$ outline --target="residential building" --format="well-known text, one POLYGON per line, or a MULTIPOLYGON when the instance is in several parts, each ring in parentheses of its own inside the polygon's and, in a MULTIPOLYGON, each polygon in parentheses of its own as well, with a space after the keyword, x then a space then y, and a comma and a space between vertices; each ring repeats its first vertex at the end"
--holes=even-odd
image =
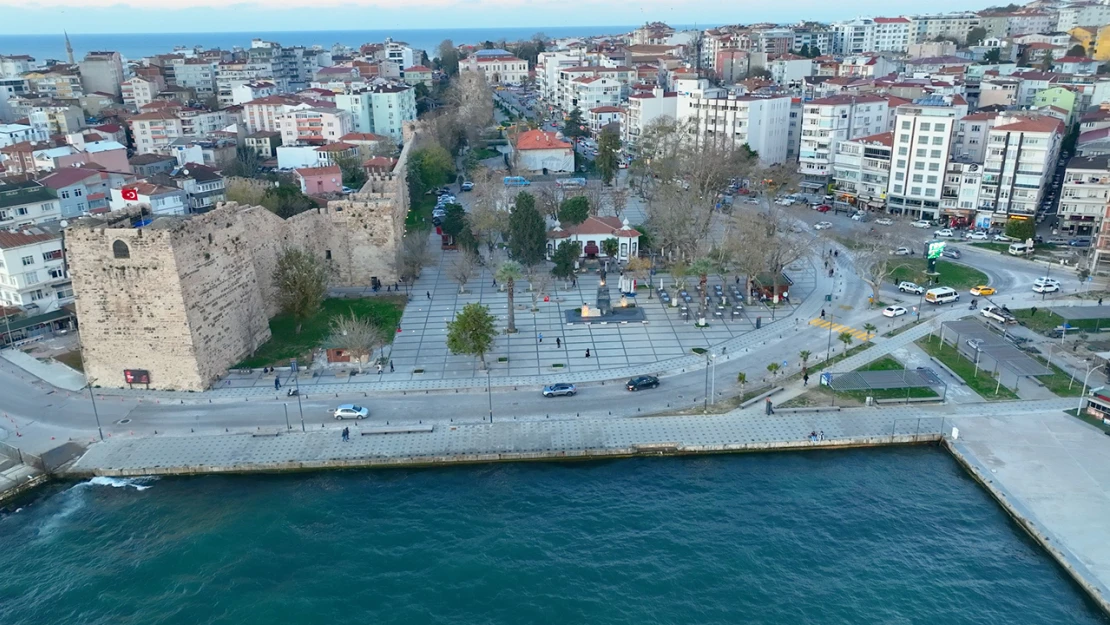
POLYGON ((794 40, 794 33, 791 28, 770 28, 753 29, 750 33, 752 40, 752 50, 770 55, 780 55, 788 53, 792 48, 794 40))
POLYGON ((95 51, 87 53, 83 61, 79 63, 81 80, 85 93, 99 92, 107 94, 118 100, 121 96, 121 85, 125 79, 121 56, 118 52, 110 51, 95 51))
POLYGON ((66 269, 61 228, 55 224, 44 224, 24 227, 18 230, 0 229, 0 301, 4 306, 25 308, 37 312, 49 312, 73 301, 74 291, 66 269))
POLYGON ((1019 89, 1022 79, 1010 76, 984 76, 980 82, 978 104, 980 108, 992 106, 998 106, 1006 108, 1012 107, 1017 105, 1019 89))
POLYGON ((546 51, 539 54, 535 70, 536 84, 542 99, 550 103, 558 105, 559 84, 560 72, 564 69, 583 66, 585 59, 585 52, 581 50, 562 50, 560 51, 546 51))
POLYGON ((548 132, 541 130, 531 130, 519 134, 514 145, 516 165, 519 169, 532 172, 574 172, 574 167, 573 145, 561 139, 553 132, 548 132))
POLYGON ((202 213, 212 210, 218 203, 226 201, 225 181, 215 168, 190 161, 183 166, 176 167, 168 174, 159 174, 153 178, 152 182, 162 183, 166 186, 174 186, 186 193, 189 213, 202 213))
POLYGON ((812 76, 814 72, 814 65, 812 59, 802 57, 792 54, 784 54, 768 61, 766 68, 771 73, 771 78, 776 84, 786 87, 799 87, 803 82, 805 77, 812 76))
POLYGON ((874 135, 841 141, 836 144, 832 168, 835 187, 834 201, 843 206, 851 206, 862 210, 885 211, 893 142, 893 133, 885 132, 874 135))
POLYGON ((1065 130, 1064 124, 1055 117, 1030 115, 1022 116, 1000 115, 996 125, 989 133, 980 200, 980 212, 992 211, 994 223, 1003 223, 1008 218, 1033 218, 1051 183, 1065 130))
POLYGON ((243 59, 235 61, 227 61, 219 63, 216 74, 216 82, 217 98, 221 108, 241 104, 277 93, 276 85, 271 81, 273 70, 271 63, 252 63, 243 59), (248 95, 255 90, 236 90, 243 85, 262 83, 273 85, 272 93, 242 99, 248 95))
POLYGON ((799 171, 802 177, 801 187, 814 190, 822 190, 827 187, 833 174, 833 157, 838 153, 837 144, 842 141, 880 134, 887 130, 888 103, 885 99, 876 95, 837 95, 803 103, 800 143, 798 155, 799 171))
POLYGON ((305 108, 286 113, 278 118, 278 124, 282 137, 282 145, 322 145, 338 141, 340 137, 353 130, 352 116, 346 110, 321 108, 305 108))
POLYGON ((156 95, 164 89, 166 85, 161 76, 146 78, 137 76, 126 81, 121 85, 122 100, 125 105, 133 109, 138 110, 154 101, 156 95))
POLYGON ((335 142, 312 148, 316 155, 316 162, 321 166, 327 166, 338 165, 345 159, 349 161, 359 160, 359 147, 343 142, 335 142))
MULTIPOLYGON (((1081 75, 1093 75, 1097 72, 1100 62, 1090 58, 1079 56, 1064 56, 1053 60, 1053 69, 1058 72, 1066 74, 1081 75)), ((1106 7, 1110 10, 1110 4, 1106 7)))
POLYGON ((1054 25, 1053 15, 1049 13, 1029 10, 1022 11, 1009 14, 1007 18, 1008 26, 1008 35, 1013 36, 1022 34, 1037 33, 1043 33, 1052 32, 1054 25))
POLYGON ((941 193, 941 215, 948 227, 969 227, 990 228, 992 224, 992 213, 988 211, 978 211, 983 173, 983 165, 958 157, 951 157, 947 163, 944 182, 941 193))
POLYGON ((911 21, 904 17, 877 17, 873 19, 874 24, 873 37, 874 42, 872 51, 881 52, 886 51, 902 53, 906 52, 910 43, 911 21))
MULTIPOLYGON (((358 130, 362 132, 368 132, 380 135, 388 136, 398 143, 403 142, 403 134, 402 130, 405 124, 417 118, 415 91, 412 87, 395 85, 376 85, 367 92, 371 98, 373 117, 373 128, 358 130)), ((357 129, 351 128, 348 132, 357 129)))
POLYGON ((490 49, 488 50, 480 50, 459 62, 459 71, 470 71, 483 73, 490 84, 518 84, 526 82, 529 77, 528 62, 518 58, 503 49, 490 49))
POLYGON ((108 208, 107 198, 109 190, 108 175, 98 170, 76 167, 57 170, 39 179, 38 182, 52 191, 58 197, 61 219, 73 219, 90 213, 108 208))
POLYGON ((953 107, 951 98, 933 97, 918 100, 911 104, 899 106, 895 111, 894 146, 887 197, 888 212, 903 214, 915 218, 936 219, 940 214, 940 199, 955 126, 958 119, 966 114, 966 108, 953 107))
POLYGON ((277 94, 277 88, 274 83, 267 81, 250 81, 237 84, 231 87, 231 105, 237 105, 267 97, 277 94))
POLYGON ((391 137, 369 133, 352 132, 340 137, 339 141, 356 147, 360 158, 366 159, 379 154, 391 153, 395 151, 397 145, 391 137))
POLYGON ((999 113, 995 112, 979 112, 962 117, 957 123, 952 155, 963 162, 983 164, 985 160, 989 133, 994 126, 999 113))
POLYGON ((1093 157, 1073 157, 1068 161, 1062 185, 1058 209, 1057 229, 1069 236, 1098 234, 1095 265, 1110 263, 1110 229, 1105 227, 1110 201, 1110 155, 1093 157))
POLYGON ((130 170, 138 177, 145 178, 152 176, 159 173, 169 173, 177 164, 176 159, 172 156, 162 154, 150 153, 138 154, 129 159, 130 170))
POLYGON ((306 194, 318 196, 341 193, 343 188, 342 179, 342 172, 339 166, 332 165, 309 168, 298 168, 294 170, 294 177, 298 183, 302 192, 306 194))
POLYGON ((844 54, 858 54, 875 51, 875 37, 876 25, 873 19, 860 17, 853 20, 832 24, 831 29, 833 33, 832 48, 829 52, 844 54))
POLYGON ((599 136, 602 129, 611 124, 618 124, 618 129, 624 115, 624 109, 618 106, 603 106, 590 109, 587 113, 586 117, 590 130, 591 134, 595 137, 599 136))
POLYGON ((67 144, 52 147, 46 146, 34 150, 32 156, 34 160, 34 171, 41 172, 46 172, 61 168, 78 166, 87 162, 87 155, 75 147, 67 144))
POLYGON ((911 16, 911 43, 918 43, 929 40, 937 40, 941 38, 951 39, 962 45, 966 43, 968 31, 983 25, 982 20, 976 13, 952 13, 936 15, 911 16))
POLYGON ((413 67, 420 59, 418 52, 404 42, 394 41, 387 37, 380 52, 376 55, 379 60, 387 61, 399 70, 403 68, 413 67))
POLYGON ((1033 100, 1036 94, 1057 84, 1061 75, 1051 72, 1029 71, 1017 71, 1010 75, 1013 77, 1021 80, 1018 86, 1018 95, 1016 105, 1023 107, 1028 107, 1033 105, 1033 100))
POLYGON ((0 228, 10 228, 41 224, 61 219, 60 201, 49 188, 36 181, 27 181, 0 185, 0 228))
POLYGON ((216 85, 216 79, 219 65, 217 61, 194 58, 174 59, 172 64, 174 69, 172 84, 193 90, 199 100, 205 101, 217 96, 216 85))
POLYGON ((804 27, 794 27, 793 30, 794 39, 792 47, 793 51, 801 51, 803 47, 807 47, 811 54, 815 56, 824 53, 828 53, 832 51, 835 34, 826 28, 816 25, 808 25, 804 27))
POLYGON ((282 145, 282 137, 280 132, 276 131, 260 131, 246 136, 244 139, 244 144, 255 151, 261 159, 270 159, 276 157, 276 148, 282 145))
POLYGON ((1094 2, 1079 2, 1068 5, 1056 7, 1056 19, 1055 30, 1067 32, 1076 27, 1085 25, 1098 24, 1110 24, 1110 5, 1094 2))
POLYGON ((615 80, 599 76, 582 76, 572 80, 569 84, 572 93, 570 103, 572 109, 577 108, 581 111, 599 107, 610 107, 617 106, 621 101, 622 85, 615 80))
POLYGON ((31 126, 20 124, 0 124, 0 148, 9 146, 26 141, 30 141, 45 140, 45 137, 40 137, 31 126))
POLYGON ((1065 125, 1070 126, 1077 111, 1077 93, 1072 89, 1062 86, 1056 86, 1039 91, 1034 95, 1031 103, 1033 108, 1054 107, 1063 111, 1065 125))
POLYGON ((16 121, 17 117, 14 113, 11 105, 10 100, 21 97, 27 94, 28 90, 27 82, 21 78, 0 78, 0 123, 8 123, 16 121))
POLYGON ((129 165, 126 147, 115 140, 84 141, 79 148, 84 154, 83 162, 96 164, 111 171, 129 171, 129 165))
POLYGON ((19 77, 23 74, 31 71, 33 66, 34 58, 26 55, 0 55, 0 78, 15 78, 19 77))
POLYGON ((646 128, 661 118, 677 119, 677 110, 678 94, 674 92, 666 92, 660 87, 655 87, 649 92, 635 93, 629 96, 627 109, 622 127, 622 143, 627 146, 635 145, 646 128))
POLYGON ((281 116, 291 111, 309 108, 313 105, 300 98, 281 95, 275 95, 248 102, 243 104, 243 117, 245 129, 249 134, 260 131, 281 131, 278 121, 281 116))
POLYGON ((622 221, 615 217, 601 217, 591 216, 581 224, 563 226, 559 225, 547 233, 547 253, 549 257, 553 255, 559 244, 565 240, 579 243, 582 257, 598 257, 604 254, 600 246, 603 241, 609 239, 616 239, 618 243, 618 251, 614 260, 624 261, 637 256, 639 252, 638 246, 641 232, 631 227, 627 219, 622 221))
POLYGON ((52 135, 67 134, 77 131, 84 126, 84 114, 80 107, 58 101, 39 103, 30 108, 28 115, 29 120, 33 128, 40 134, 52 135))
POLYGON ((712 89, 700 89, 689 92, 679 91, 678 109, 678 121, 693 119, 697 133, 708 141, 715 138, 728 140, 737 146, 744 145, 757 152, 762 163, 766 165, 784 163, 787 156, 791 97, 785 95, 765 97, 741 96, 712 89))
POLYGON ((178 166, 184 166, 189 163, 198 163, 219 169, 225 167, 234 160, 237 147, 237 139, 229 136, 214 136, 209 138, 195 138, 187 137, 179 138, 163 149, 163 152, 173 155, 178 166))
POLYGON ((610 79, 621 85, 622 98, 633 81, 636 73, 632 68, 624 66, 614 67, 590 66, 581 66, 560 69, 558 73, 556 101, 552 103, 564 111, 571 111, 575 106, 575 102, 578 92, 576 88, 576 79, 588 77, 598 77, 610 79))
POLYGON ((1077 26, 1068 31, 1073 41, 1084 46, 1088 56, 1098 61, 1104 62, 1110 60, 1110 24, 1104 25, 1083 25, 1077 26))
POLYGON ((75 99, 84 95, 85 91, 82 84, 80 73, 76 66, 55 66, 50 69, 41 71, 36 70, 25 74, 21 77, 27 84, 30 91, 46 97, 66 99, 75 99))
POLYGON ((402 77, 405 83, 411 86, 418 84, 423 84, 428 87, 431 87, 433 83, 433 69, 420 65, 407 67, 402 70, 402 77))
POLYGON ((177 188, 146 182, 137 182, 118 188, 111 189, 109 202, 112 211, 119 211, 133 207, 142 206, 150 210, 152 214, 160 216, 167 215, 184 215, 188 213, 188 197, 185 191, 177 188))
POLYGON ((128 120, 130 127, 136 153, 141 155, 155 152, 184 135, 182 123, 175 111, 169 110, 163 110, 138 114, 128 120))
POLYGON ((792 97, 789 116, 787 158, 787 162, 795 162, 798 157, 798 153, 800 149, 802 119, 804 114, 804 110, 802 98, 798 97, 792 97))

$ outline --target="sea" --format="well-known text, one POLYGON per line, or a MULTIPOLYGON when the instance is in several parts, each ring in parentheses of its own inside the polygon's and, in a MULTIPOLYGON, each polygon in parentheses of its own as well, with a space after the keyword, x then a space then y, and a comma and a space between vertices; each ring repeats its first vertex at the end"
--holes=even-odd
MULTIPOLYGON (((549 38, 582 37, 623 34, 634 30, 636 26, 611 26, 596 26, 503 28, 415 29, 320 31, 244 32, 155 34, 90 34, 70 33, 70 39, 77 59, 82 58, 87 51, 116 50, 125 58, 135 60, 155 54, 172 52, 178 46, 189 48, 199 46, 205 49, 217 48, 229 50, 237 46, 246 49, 255 38, 276 42, 284 46, 322 46, 329 49, 336 43, 357 48, 360 44, 384 41, 387 37, 407 43, 416 50, 426 50, 431 57, 442 41, 449 39, 456 45, 505 40, 509 42, 528 39, 540 31, 549 38)), ((64 38, 60 35, 1 35, 0 40, 0 55, 27 54, 41 62, 47 59, 66 59, 64 38)))
POLYGON ((674 623, 709 625, 1107 625, 1107 620, 1065 575, 944 452, 936 448, 915 448, 618 460, 598 462, 493 464, 443 468, 152 479, 100 479, 58 486, 0 519, 0 624, 24 625, 367 624, 508 625, 674 623))

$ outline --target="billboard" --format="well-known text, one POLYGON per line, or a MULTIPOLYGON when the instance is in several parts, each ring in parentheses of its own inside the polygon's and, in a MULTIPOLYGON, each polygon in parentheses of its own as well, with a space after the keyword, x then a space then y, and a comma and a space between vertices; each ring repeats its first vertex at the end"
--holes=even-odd
POLYGON ((129 369, 124 370, 125 382, 128 384, 140 384, 149 385, 150 381, 150 375, 148 370, 129 369))
POLYGON ((934 260, 940 257, 944 251, 946 245, 945 241, 935 240, 927 243, 927 259, 934 260))

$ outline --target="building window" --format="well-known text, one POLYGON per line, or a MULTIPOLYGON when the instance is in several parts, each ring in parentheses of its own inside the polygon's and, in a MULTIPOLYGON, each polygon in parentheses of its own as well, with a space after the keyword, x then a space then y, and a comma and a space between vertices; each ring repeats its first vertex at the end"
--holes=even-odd
POLYGON ((74 188, 73 193, 74 197, 81 197, 83 194, 82 190, 79 188, 74 188))
POLYGON ((926 122, 922 122, 919 126, 920 130, 924 132, 930 130, 931 126, 931 124, 926 122))
POLYGON ((921 174, 914 174, 912 178, 912 181, 916 183, 921 183, 923 180, 923 175, 921 174))
POLYGON ((35 260, 33 256, 26 256, 22 258, 22 266, 29 266, 34 264, 35 260))
POLYGON ((927 150, 922 148, 916 150, 915 155, 915 156, 919 158, 923 158, 926 156, 927 150))
POLYGON ((68 190, 65 190, 61 191, 60 196, 63 199, 69 199, 70 197, 70 193, 68 190))
POLYGON ((113 242, 112 247, 114 258, 121 259, 130 258, 129 246, 122 240, 117 240, 113 242))
POLYGON ((60 259, 62 258, 62 252, 60 249, 43 253, 43 258, 44 262, 47 262, 60 259))

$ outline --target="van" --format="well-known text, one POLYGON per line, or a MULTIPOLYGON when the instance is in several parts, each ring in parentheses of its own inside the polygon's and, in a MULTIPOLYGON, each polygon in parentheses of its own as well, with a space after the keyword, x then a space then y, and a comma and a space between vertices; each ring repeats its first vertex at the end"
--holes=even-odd
POLYGON ((531 184, 530 181, 523 177, 519 176, 506 176, 503 180, 504 186, 528 186, 531 184))
POLYGON ((924 300, 937 305, 959 301, 959 293, 954 289, 947 287, 938 287, 925 292, 924 300))
POLYGON ((1023 242, 1015 242, 1010 244, 1008 250, 1009 254, 1017 256, 1027 255, 1033 252, 1033 248, 1025 243, 1023 242))
POLYGON ((580 187, 585 187, 587 184, 586 178, 577 177, 573 178, 569 178, 559 179, 555 181, 556 185, 563 188, 580 187))

